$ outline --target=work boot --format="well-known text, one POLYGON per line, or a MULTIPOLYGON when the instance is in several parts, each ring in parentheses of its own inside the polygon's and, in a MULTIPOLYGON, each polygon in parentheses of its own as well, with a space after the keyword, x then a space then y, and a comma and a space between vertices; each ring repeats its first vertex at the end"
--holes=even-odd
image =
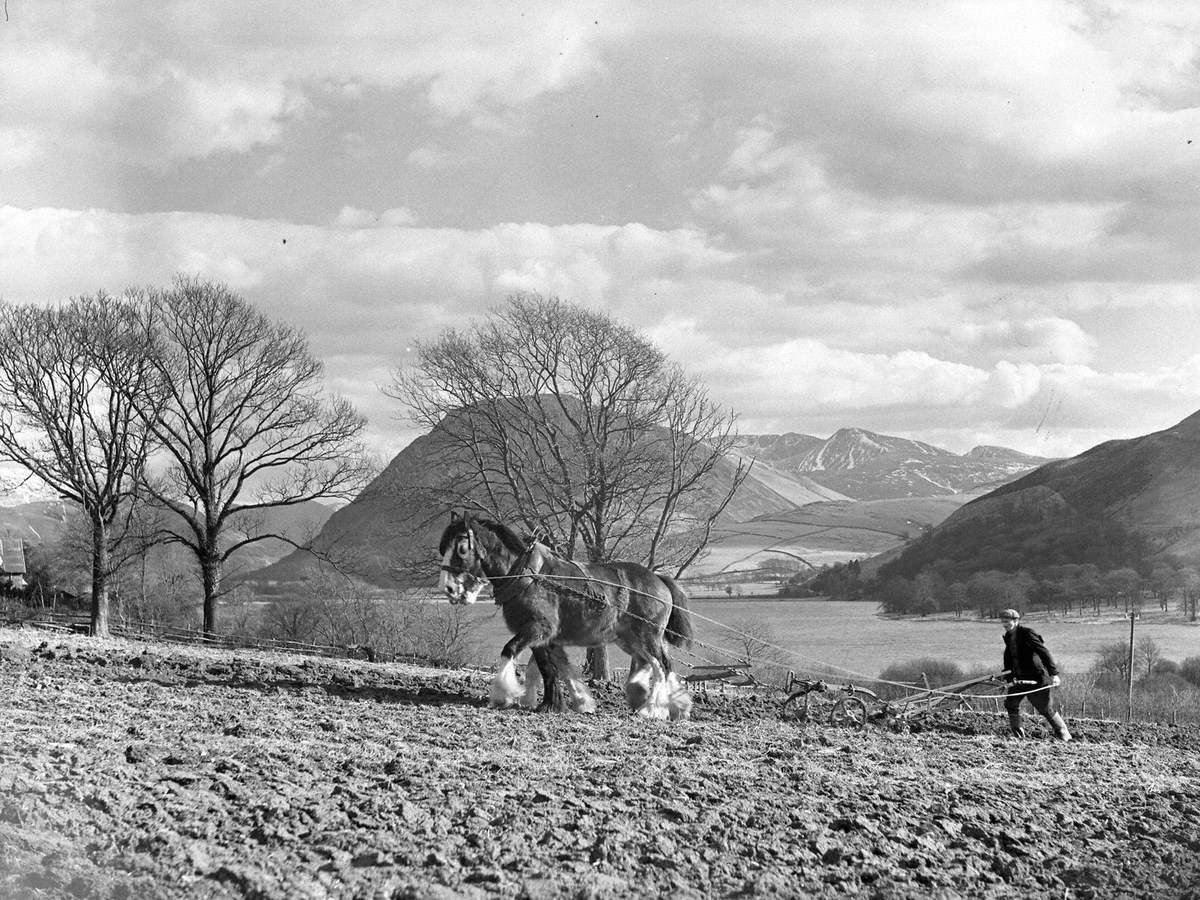
POLYGON ((1048 720, 1058 740, 1062 742, 1069 742, 1073 739, 1060 712, 1056 712, 1047 719, 1048 720))
POLYGON ((1026 734, 1021 724, 1021 716, 1020 712, 1009 712, 1009 719, 1010 729, 1014 737, 1021 738, 1025 738, 1026 734))

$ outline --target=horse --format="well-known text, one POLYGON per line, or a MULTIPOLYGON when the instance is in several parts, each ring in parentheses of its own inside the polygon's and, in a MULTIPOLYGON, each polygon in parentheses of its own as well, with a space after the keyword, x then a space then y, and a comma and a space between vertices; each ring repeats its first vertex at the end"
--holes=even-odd
POLYGON ((595 702, 579 674, 569 664, 564 646, 597 646, 615 641, 632 659, 624 690, 631 710, 654 719, 686 720, 692 701, 678 675, 673 673, 666 643, 685 649, 694 636, 686 596, 671 577, 630 561, 584 564, 562 558, 538 541, 524 541, 508 526, 488 519, 454 515, 440 538, 438 554, 442 558, 440 585, 452 603, 474 604, 488 582, 513 637, 503 646, 489 701, 491 706, 503 708, 522 700, 532 707, 537 691, 536 675, 545 682, 544 698, 538 709, 594 711, 595 702), (525 649, 532 649, 535 666, 528 667, 524 688, 516 673, 516 660, 525 649), (564 672, 567 686, 558 680, 564 672))

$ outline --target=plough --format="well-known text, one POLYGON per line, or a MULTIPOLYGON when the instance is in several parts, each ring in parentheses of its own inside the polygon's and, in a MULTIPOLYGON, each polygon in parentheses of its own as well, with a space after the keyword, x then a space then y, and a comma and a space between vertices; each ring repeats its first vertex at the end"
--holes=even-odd
MULTIPOLYGON (((832 684, 824 680, 801 679, 789 672, 782 690, 786 695, 781 706, 781 718, 800 723, 812 721, 845 727, 862 728, 869 722, 898 721, 913 722, 936 711, 974 711, 981 702, 991 700, 1004 691, 1003 672, 990 674, 939 687, 915 687, 908 693, 897 698, 884 698, 874 691, 853 683, 832 684)), ((769 685, 755 678, 749 661, 729 664, 694 666, 684 680, 691 683, 716 681, 738 687, 760 686, 779 689, 779 685, 769 685)))

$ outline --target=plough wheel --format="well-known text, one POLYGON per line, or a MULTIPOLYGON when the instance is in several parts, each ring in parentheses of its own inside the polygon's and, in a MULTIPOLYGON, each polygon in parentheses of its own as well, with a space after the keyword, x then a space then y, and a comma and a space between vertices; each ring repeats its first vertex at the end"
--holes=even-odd
POLYGON ((867 721, 867 709, 865 703, 857 697, 847 697, 836 701, 830 715, 830 724, 838 726, 860 729, 864 727, 867 721))

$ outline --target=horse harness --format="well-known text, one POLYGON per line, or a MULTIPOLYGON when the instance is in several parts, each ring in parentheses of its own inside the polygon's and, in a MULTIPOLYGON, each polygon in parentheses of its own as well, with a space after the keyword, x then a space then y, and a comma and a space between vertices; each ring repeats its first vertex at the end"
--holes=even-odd
MULTIPOLYGON (((599 603, 607 606, 607 601, 602 595, 574 588, 554 580, 554 576, 547 576, 539 572, 523 572, 519 571, 527 565, 536 547, 536 541, 531 540, 503 578, 507 580, 518 581, 524 577, 561 595, 573 597, 589 603, 599 603)), ((508 584, 494 589, 494 601, 496 605, 503 605, 517 595, 517 590, 507 590, 508 584)), ((461 574, 477 580, 477 577, 464 566, 458 566, 442 564, 439 568, 453 574, 461 574)), ((466 532, 468 552, 478 558, 478 548, 473 528, 467 527, 466 532)), ((463 554, 455 552, 460 558, 463 554)), ((585 571, 579 566, 581 572, 585 571)))

